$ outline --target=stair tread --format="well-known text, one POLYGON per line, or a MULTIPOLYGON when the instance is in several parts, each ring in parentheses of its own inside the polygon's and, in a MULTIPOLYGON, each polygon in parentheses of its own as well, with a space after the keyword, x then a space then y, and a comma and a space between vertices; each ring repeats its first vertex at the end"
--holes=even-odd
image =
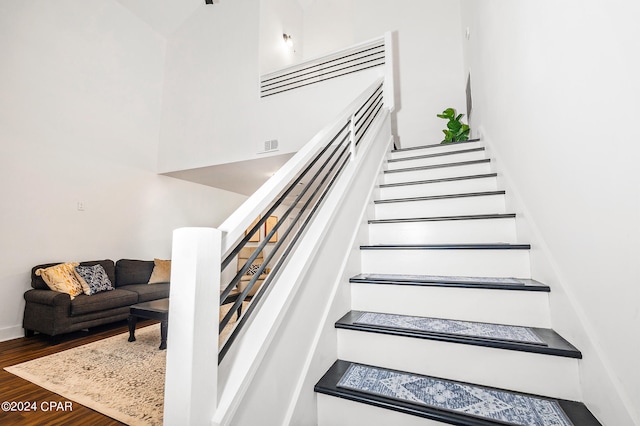
POLYGON ((367 245, 361 245, 360 250, 508 250, 512 249, 519 250, 527 250, 531 248, 529 244, 494 243, 487 243, 483 244, 389 244, 367 245))
POLYGON ((411 197, 400 198, 390 199, 386 199, 374 200, 374 204, 397 203, 403 202, 420 201, 440 200, 462 198, 476 197, 489 196, 504 195, 507 193, 503 190, 498 190, 496 191, 488 191, 474 192, 438 195, 429 196, 411 197))
POLYGON ((409 218, 383 219, 376 219, 368 220, 368 224, 383 224, 392 223, 415 222, 447 221, 466 220, 500 219, 511 219, 516 217, 516 213, 496 213, 494 214, 482 214, 466 215, 444 216, 423 217, 409 218))
POLYGON ((398 152, 403 152, 427 148, 432 148, 448 146, 454 146, 461 145, 474 142, 478 142, 481 140, 476 138, 477 139, 470 139, 466 141, 462 141, 445 144, 440 143, 436 144, 431 144, 412 147, 402 148, 392 150, 393 153, 398 152))
MULTIPOLYGON (((596 426, 601 425, 582 403, 512 391, 383 368, 341 360, 337 360, 316 384, 314 388, 315 392, 363 403, 411 415, 455 425, 476 426, 485 426, 503 424, 523 425, 532 423, 520 417, 521 410, 538 419, 547 418, 550 422, 535 423, 545 425, 565 425, 596 426), (478 400, 495 401, 502 407, 498 409, 484 408, 475 410, 474 414, 466 414, 463 410, 470 404, 475 404, 478 400), (364 390, 360 388, 360 377, 367 377, 361 382, 374 383, 382 378, 389 378, 389 386, 373 386, 364 390), (340 383, 347 373, 352 380, 340 383), (519 410, 508 409, 509 406, 517 406, 519 410), (536 409, 542 407, 546 415, 536 409), (394 386, 398 386, 400 392, 395 392, 394 386), (451 398, 457 395, 461 398, 451 398)), ((486 403, 482 407, 494 407, 493 403, 486 403)))
POLYGON ((387 160, 390 163, 405 161, 422 159, 433 158, 452 155, 463 154, 478 152, 484 151, 486 149, 483 147, 477 147, 479 148, 474 148, 452 151, 444 152, 432 154, 427 154, 401 158, 394 158, 387 160))
POLYGON ((393 187, 415 185, 430 184, 459 181, 475 179, 492 178, 497 177, 497 173, 488 173, 484 174, 480 174, 461 176, 442 178, 424 180, 416 181, 412 181, 392 183, 382 184, 379 185, 380 188, 388 188, 393 187))
POLYGON ((538 291, 549 292, 551 288, 534 280, 521 278, 483 277, 466 277, 444 276, 420 275, 394 274, 381 274, 361 273, 350 278, 350 283, 385 284, 448 287, 490 289, 527 291, 538 291))
POLYGON ((350 311, 334 324, 338 328, 441 341, 512 350, 581 359, 581 352, 553 330, 546 328, 516 326, 501 324, 482 323, 478 322, 382 313, 365 311, 350 311))
POLYGON ((387 174, 392 173, 407 172, 414 171, 427 170, 443 168, 453 167, 488 163, 492 160, 488 159, 481 159, 479 160, 471 160, 467 161, 446 163, 431 165, 411 167, 402 168, 396 169, 386 170, 385 169, 383 173, 387 174))

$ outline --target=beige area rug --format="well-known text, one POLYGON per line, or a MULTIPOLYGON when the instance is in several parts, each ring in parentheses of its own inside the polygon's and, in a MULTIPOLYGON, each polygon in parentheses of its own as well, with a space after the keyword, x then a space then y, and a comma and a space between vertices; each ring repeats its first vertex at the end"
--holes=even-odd
MULTIPOLYGON (((5 368, 9 372, 62 396, 129 425, 162 425, 163 413, 166 351, 158 349, 160 341, 160 328, 159 323, 136 330, 136 342, 128 342, 128 333, 122 334, 61 352, 5 368)), ((230 324, 225 329, 219 338, 224 339, 231 331, 237 317, 234 315, 230 324)), ((222 316, 231 305, 226 305, 221 312, 222 316)), ((168 345, 170 345, 171 330, 169 325, 168 345)))

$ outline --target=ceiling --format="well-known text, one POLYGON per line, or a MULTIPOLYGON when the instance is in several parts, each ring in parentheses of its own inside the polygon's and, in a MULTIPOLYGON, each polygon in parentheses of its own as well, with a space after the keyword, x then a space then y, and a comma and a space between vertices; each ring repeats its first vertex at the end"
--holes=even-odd
POLYGON ((164 175, 230 191, 245 195, 251 195, 296 153, 288 153, 267 157, 198 168, 166 173, 164 175))
MULTIPOLYGON (((166 38, 174 32, 200 7, 211 7, 211 5, 206 5, 204 0, 115 0, 129 10, 139 18, 150 26, 157 32, 166 38)), ((303 10, 307 8, 312 4, 314 0, 297 0, 303 10)), ((213 0, 213 4, 219 3, 222 0, 213 0)))

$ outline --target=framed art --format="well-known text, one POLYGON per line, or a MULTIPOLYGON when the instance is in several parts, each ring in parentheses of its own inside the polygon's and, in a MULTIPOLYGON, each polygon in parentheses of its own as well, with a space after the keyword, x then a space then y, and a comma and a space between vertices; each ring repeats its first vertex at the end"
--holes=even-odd
MULTIPOLYGON (((270 216, 266 219, 265 224, 265 238, 270 233, 277 223, 278 219, 278 218, 274 216, 270 216)), ((268 242, 270 243, 274 243, 278 241, 278 235, 277 230, 269 240, 268 242)))
MULTIPOLYGON (((258 228, 248 241, 251 242, 259 242, 260 240, 261 229, 259 228, 258 228)), ((258 216, 246 230, 245 232, 245 236, 248 235, 252 228, 257 224, 260 219, 260 216, 258 216)))

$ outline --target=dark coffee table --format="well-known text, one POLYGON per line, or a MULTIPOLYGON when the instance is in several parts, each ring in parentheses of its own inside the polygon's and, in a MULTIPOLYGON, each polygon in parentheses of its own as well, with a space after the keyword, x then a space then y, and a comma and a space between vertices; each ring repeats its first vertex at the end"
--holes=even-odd
POLYGON ((135 329, 138 318, 143 318, 159 320, 161 324, 161 343, 159 349, 161 350, 166 349, 167 345, 166 342, 167 338, 168 326, 169 298, 166 298, 133 305, 130 308, 130 314, 128 318, 128 325, 130 335, 128 341, 131 342, 135 341, 135 329))

